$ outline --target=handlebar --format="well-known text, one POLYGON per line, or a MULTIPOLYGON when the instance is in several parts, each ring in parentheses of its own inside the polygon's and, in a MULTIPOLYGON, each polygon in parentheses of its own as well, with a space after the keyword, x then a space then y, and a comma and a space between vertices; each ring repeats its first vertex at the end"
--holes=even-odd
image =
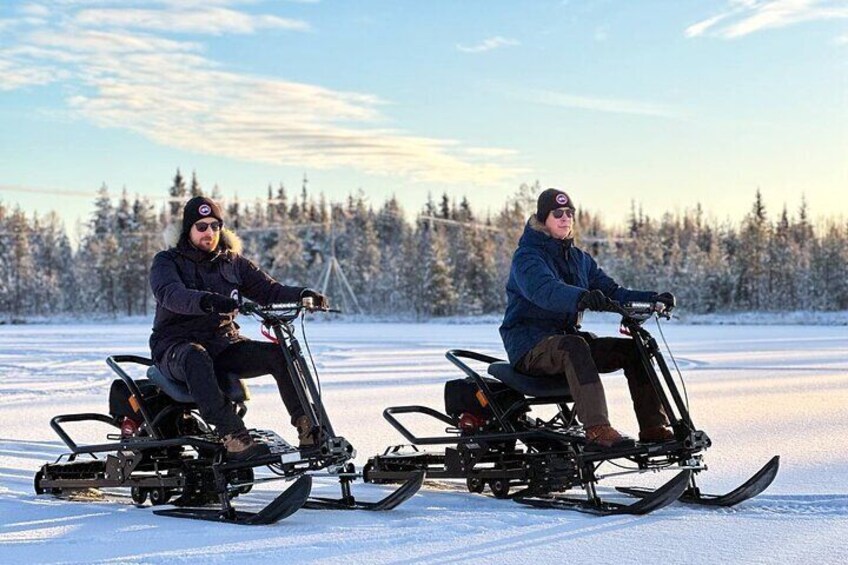
POLYGON ((671 319, 671 309, 661 302, 636 302, 620 303, 616 301, 610 300, 606 311, 620 314, 625 320, 632 320, 640 323, 648 319, 655 314, 660 317, 667 319, 671 319))
POLYGON ((295 320, 303 311, 312 312, 335 313, 341 313, 341 310, 322 307, 323 308, 315 307, 313 298, 309 297, 305 297, 299 302, 270 304, 264 306, 254 302, 248 301, 244 301, 239 307, 240 313, 247 315, 253 315, 259 317, 264 322, 272 323, 279 321, 295 320))

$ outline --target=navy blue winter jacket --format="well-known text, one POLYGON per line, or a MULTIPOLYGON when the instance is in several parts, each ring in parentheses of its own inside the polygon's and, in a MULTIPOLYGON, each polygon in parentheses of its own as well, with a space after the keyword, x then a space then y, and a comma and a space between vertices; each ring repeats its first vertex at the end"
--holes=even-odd
POLYGON ((550 236, 544 225, 532 216, 528 222, 512 260, 509 278, 506 287, 508 302, 500 332, 510 363, 515 367, 526 354, 546 337, 573 331, 580 322, 577 305, 580 296, 587 290, 599 289, 608 297, 621 302, 650 300, 655 293, 647 291, 636 291, 621 287, 601 269, 589 254, 574 246, 572 240, 557 240, 550 236))
POLYGON ((169 347, 180 342, 194 342, 203 345, 214 358, 230 344, 245 339, 240 336, 235 321, 236 311, 222 314, 204 312, 199 304, 205 294, 214 293, 238 299, 242 296, 262 304, 292 302, 298 300, 304 288, 281 285, 240 254, 241 243, 234 233, 223 229, 219 247, 211 254, 198 250, 183 238, 174 247, 158 253, 154 258, 150 273, 150 283, 157 303, 150 345, 154 361, 158 364, 169 347))

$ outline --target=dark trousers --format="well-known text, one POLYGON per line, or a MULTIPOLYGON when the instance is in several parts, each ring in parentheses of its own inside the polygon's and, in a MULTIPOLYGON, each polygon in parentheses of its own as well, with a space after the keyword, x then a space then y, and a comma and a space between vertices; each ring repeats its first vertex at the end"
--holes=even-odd
POLYGON ((218 379, 230 375, 235 375, 242 379, 271 374, 276 381, 281 397, 293 423, 304 414, 288 372, 284 356, 278 344, 245 340, 230 345, 213 359, 202 345, 189 342, 174 345, 166 353, 159 367, 173 378, 185 382, 204 420, 215 427, 218 434, 222 436, 245 429, 245 425, 235 412, 233 404, 223 394, 218 379))
POLYGON ((610 425, 604 389, 599 374, 624 369, 640 430, 668 424, 668 418, 642 364, 633 340, 624 338, 598 337, 584 332, 578 335, 561 335, 545 338, 523 357, 516 367, 518 371, 529 375, 565 378, 575 402, 575 410, 580 421, 586 428, 598 425, 610 425))

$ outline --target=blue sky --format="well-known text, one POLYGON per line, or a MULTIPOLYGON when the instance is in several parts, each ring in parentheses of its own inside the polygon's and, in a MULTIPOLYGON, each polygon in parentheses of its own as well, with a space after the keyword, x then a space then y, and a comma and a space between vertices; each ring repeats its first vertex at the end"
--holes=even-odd
POLYGON ((700 202, 713 217, 737 220, 748 210, 758 187, 773 214, 786 204, 795 212, 803 192, 814 216, 845 216, 848 206, 848 0, 578 1, 447 1, 50 0, 0 3, 0 199, 34 211, 59 210, 70 224, 89 213, 93 193, 104 182, 113 190, 162 197, 177 167, 189 175, 195 169, 205 189, 217 183, 225 195, 246 199, 262 196, 269 182, 297 190, 305 172, 312 188, 335 200, 361 188, 374 204, 395 193, 408 211, 418 210, 428 193, 467 196, 479 210, 496 209, 525 181, 566 188, 577 202, 615 220, 625 217, 633 199, 647 211, 683 210, 700 202))

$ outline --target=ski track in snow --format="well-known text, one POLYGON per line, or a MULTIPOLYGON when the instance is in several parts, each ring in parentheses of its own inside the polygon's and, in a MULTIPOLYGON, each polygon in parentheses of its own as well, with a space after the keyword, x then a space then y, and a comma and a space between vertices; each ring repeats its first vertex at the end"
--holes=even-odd
MULTIPOLYGON (((49 418, 59 413, 106 412, 109 386, 114 376, 103 360, 110 354, 147 355, 148 322, 105 325, 0 326, 0 563, 51 563, 280 562, 409 563, 607 563, 704 563, 848 563, 848 361, 848 331, 843 327, 666 325, 663 329, 686 381, 693 417, 715 442, 706 455, 709 471, 699 476, 699 486, 708 493, 730 490, 753 473, 775 453, 782 454, 781 471, 772 487, 757 498, 730 509, 691 508, 678 503, 646 517, 594 517, 569 512, 535 509, 467 492, 462 482, 428 482, 416 497, 391 513, 301 511, 273 526, 255 528, 155 517, 149 507, 137 509, 120 489, 77 501, 33 495, 32 479, 39 466, 60 456, 66 449, 49 427, 49 418)), ((448 348, 470 349, 503 357, 496 325, 321 323, 306 327, 333 426, 356 446, 358 465, 402 439, 380 416, 387 405, 422 404, 442 408, 442 382, 461 375, 443 356, 448 348)), ((272 379, 264 377, 249 382, 254 395, 246 421, 252 426, 273 429, 294 441, 272 379)), ((604 378, 613 424, 632 434, 637 428, 621 373, 604 378)), ((670 474, 653 474, 602 481, 601 494, 615 498, 614 485, 656 486, 670 474)), ((255 509, 270 501, 283 485, 272 482, 235 501, 238 507, 255 509)), ((102 441, 105 426, 81 424, 70 430, 81 441, 102 441)), ((354 493, 363 500, 383 497, 390 487, 356 484, 354 493)), ((336 497, 338 488, 335 479, 316 477, 314 494, 336 497)), ((418 434, 442 432, 440 425, 412 417, 407 424, 418 434)), ((602 335, 617 335, 615 325, 601 324, 585 328, 602 335)), ((261 340, 250 323, 245 334, 261 340)), ((648 326, 661 344, 655 325, 648 326)))

